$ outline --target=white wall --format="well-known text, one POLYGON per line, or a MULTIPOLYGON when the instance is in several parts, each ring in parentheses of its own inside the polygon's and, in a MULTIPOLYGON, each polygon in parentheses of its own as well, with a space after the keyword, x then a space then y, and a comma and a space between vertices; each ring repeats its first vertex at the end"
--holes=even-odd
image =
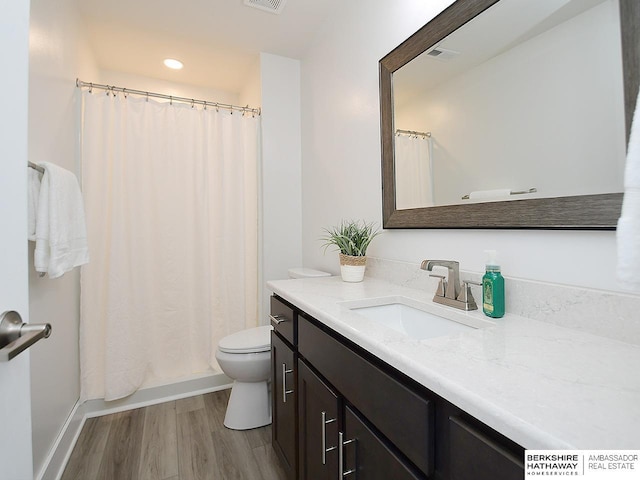
POLYGON ((265 281, 287 278, 288 267, 300 266, 302 262, 302 250, 300 233, 302 229, 301 186, 301 146, 300 135, 301 127, 300 110, 300 61, 288 58, 262 53, 260 59, 262 114, 262 245, 262 297, 261 322, 265 324, 270 292, 266 288, 265 281))
MULTIPOLYGON (((30 29, 29 124, 29 159, 34 162, 52 162, 78 174, 78 135, 77 122, 78 104, 75 83, 76 76, 92 76, 95 72, 91 55, 86 46, 85 37, 74 0, 65 0, 53 3, 46 0, 32 0, 30 29)), ((50 338, 35 345, 31 350, 31 372, 34 473, 38 474, 64 423, 79 397, 79 363, 78 340, 79 318, 79 269, 54 280, 38 277, 33 267, 33 242, 29 243, 29 283, 30 321, 34 323, 50 322, 54 330, 50 338)))
POLYGON ((240 91, 239 98, 239 105, 248 105, 255 108, 260 106, 262 102, 261 97, 261 83, 260 64, 260 60, 258 57, 250 69, 245 79, 245 83, 240 91))
MULTIPOLYGON (((360 218, 381 222, 381 191, 378 80, 378 61, 452 1, 429 2, 368 0, 354 0, 342 4, 317 37, 316 42, 302 60, 303 246, 304 265, 339 273, 337 253, 323 254, 318 239, 324 227, 334 224, 342 218, 360 218)), ((368 253, 373 256, 416 263, 426 258, 444 258, 460 260, 462 269, 480 272, 484 267, 484 249, 497 248, 505 275, 536 280, 611 290, 621 289, 615 278, 616 249, 614 232, 451 230, 388 230, 374 241, 368 253)))
MULTIPOLYGON (((472 191, 505 188, 522 191, 535 186, 539 192, 526 198, 622 192, 625 155, 625 138, 623 84, 620 62, 620 31, 617 1, 609 0, 491 59, 396 106, 396 128, 433 132, 436 204, 464 203, 460 197, 472 191)), ((437 68, 439 62, 431 59, 437 68)))

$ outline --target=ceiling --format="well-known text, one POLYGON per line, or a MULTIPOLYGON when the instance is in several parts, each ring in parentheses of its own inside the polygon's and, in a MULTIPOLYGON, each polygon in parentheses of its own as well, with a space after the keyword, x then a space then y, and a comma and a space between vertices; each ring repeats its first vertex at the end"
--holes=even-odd
POLYGON ((499 2, 436 44, 457 54, 449 60, 443 60, 431 57, 425 52, 394 73, 394 101, 396 106, 410 105, 434 88, 509 50, 605 1, 606 0, 549 0, 542 2, 532 2, 528 0, 511 0, 499 2))
POLYGON ((171 81, 218 89, 236 93, 240 92, 260 52, 264 52, 299 59, 312 43, 319 28, 343 0, 288 0, 281 14, 277 15, 244 5, 243 0, 109 0, 79 0, 79 8, 87 30, 89 41, 99 68, 141 75, 171 81), (184 63, 184 69, 177 71, 168 69, 161 62, 166 58, 176 58, 184 63))

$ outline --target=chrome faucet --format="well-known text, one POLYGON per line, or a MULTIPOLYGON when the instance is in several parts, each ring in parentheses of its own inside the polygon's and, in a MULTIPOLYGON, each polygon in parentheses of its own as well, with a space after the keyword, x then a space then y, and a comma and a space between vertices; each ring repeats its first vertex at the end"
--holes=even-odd
POLYGON ((424 260, 421 265, 421 269, 431 272, 435 266, 442 266, 448 269, 447 276, 434 274, 429 274, 429 276, 439 278, 438 287, 433 299, 434 302, 449 306, 467 311, 474 310, 478 308, 470 289, 470 284, 481 285, 480 283, 468 280, 464 281, 460 285, 459 268, 459 262, 455 261, 441 260, 424 260))

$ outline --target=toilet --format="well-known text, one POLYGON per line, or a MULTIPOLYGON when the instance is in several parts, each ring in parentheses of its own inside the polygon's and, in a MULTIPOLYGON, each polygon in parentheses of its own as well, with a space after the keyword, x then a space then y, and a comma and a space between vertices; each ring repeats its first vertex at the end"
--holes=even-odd
POLYGON ((219 342, 216 354, 216 358, 220 367, 225 374, 234 381, 225 416, 224 425, 228 428, 236 430, 245 430, 260 427, 271 423, 271 410, 268 385, 270 377, 270 364, 271 354, 270 333, 273 328, 269 325, 243 330, 222 338, 219 342))
MULTIPOLYGON (((221 369, 228 377, 234 381, 223 424, 228 428, 236 430, 246 430, 261 427, 271 423, 271 403, 269 389, 271 358, 271 325, 267 325, 243 330, 224 337, 219 341, 216 353, 216 358, 221 369)), ((289 278, 302 278, 331 276, 327 273, 305 268, 294 268, 289 270, 289 278)))

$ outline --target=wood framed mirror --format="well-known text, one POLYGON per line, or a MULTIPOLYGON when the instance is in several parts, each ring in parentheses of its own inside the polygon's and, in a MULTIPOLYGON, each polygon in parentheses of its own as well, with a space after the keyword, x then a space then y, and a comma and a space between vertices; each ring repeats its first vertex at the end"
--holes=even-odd
POLYGON ((640 82, 640 3, 635 0, 578 0, 560 1, 554 11, 527 11, 544 3, 531 0, 458 0, 383 58, 379 62, 381 115, 383 228, 583 229, 614 230, 621 211, 625 147, 640 82), (399 205, 399 167, 396 156, 396 137, 400 130, 421 132, 430 143, 431 198, 425 203, 399 205), (583 71, 571 63, 568 75, 577 72, 574 78, 559 77, 564 60, 551 58, 563 50, 562 39, 572 37, 589 39, 602 30, 596 23, 584 34, 568 34, 562 29, 573 28, 579 22, 596 21, 597 15, 605 15, 614 24, 615 36, 608 49, 603 46, 604 40, 596 44, 596 52, 588 44, 569 47, 583 49, 583 65, 591 70, 583 71), (417 100, 400 89, 400 79, 408 78, 403 72, 423 71, 425 67, 415 68, 419 58, 437 57, 439 73, 429 66, 429 77, 411 77, 414 87, 428 92, 431 97, 417 100), (514 173, 480 179, 477 173, 502 155, 504 164, 496 170, 529 172, 524 179, 517 179, 514 173), (555 75, 505 73, 503 67, 507 58, 516 59, 518 73, 534 67, 537 60, 555 75), (611 64, 595 65, 597 59, 619 63, 618 79, 602 76, 604 83, 597 82, 574 95, 591 78, 612 70, 611 64), (540 167, 544 174, 567 186, 566 192, 544 184, 544 175, 529 168, 544 156, 550 162, 540 167), (517 103, 528 110, 509 112, 507 125, 494 124, 495 112, 502 113, 517 103), (536 86, 550 79, 552 91, 533 94, 534 86, 516 82, 517 75, 536 86), (479 50, 487 42, 488 51, 475 60, 465 60, 466 51, 479 50), (463 69, 455 64, 460 60, 470 62, 465 71, 474 71, 473 79, 461 78, 463 69), (548 110, 567 99, 571 115, 548 110), (486 91, 508 91, 513 96, 508 100, 492 98, 486 91), (537 120, 531 113, 547 97, 551 98, 550 106, 539 108, 544 112, 537 120), (398 114, 402 94, 404 104, 411 105, 414 117, 398 114), (574 177, 586 176, 592 176, 591 185, 573 186, 574 177), (478 126, 471 123, 471 104, 484 104, 476 114, 478 126), (463 165, 463 147, 473 152, 473 164, 463 165), (482 103, 465 96, 473 89, 482 91, 482 103), (415 118, 419 106, 422 124, 401 123, 408 118, 415 118), (435 175, 438 170, 458 172, 453 179, 435 175), (529 127, 521 133, 511 127, 520 122, 529 127), (553 43, 542 44, 540 38, 555 34, 553 43), (532 60, 522 55, 526 50, 538 55, 532 60), (461 98, 457 105, 444 102, 447 98, 461 98), (562 180, 556 170, 565 169, 568 176, 562 180), (523 12, 520 18, 509 17, 510 12, 523 12), (512 150, 501 151, 503 144, 511 144, 512 150), (486 105, 496 105, 493 117, 486 105), (586 140, 576 136, 577 132, 586 132, 586 140), (597 103, 610 110, 601 114, 597 103), (505 192, 508 198, 489 198, 505 192), (588 117, 592 123, 576 124, 588 117), (446 65, 443 56, 455 59, 446 65), (558 84, 567 90, 558 95, 558 84), (613 181, 604 181, 610 170, 613 181), (502 35, 502 44, 493 39, 502 35), (558 144, 567 137, 567 145, 558 144), (460 172, 470 172, 464 179, 460 172), (604 142, 592 145, 593 139, 604 142))

